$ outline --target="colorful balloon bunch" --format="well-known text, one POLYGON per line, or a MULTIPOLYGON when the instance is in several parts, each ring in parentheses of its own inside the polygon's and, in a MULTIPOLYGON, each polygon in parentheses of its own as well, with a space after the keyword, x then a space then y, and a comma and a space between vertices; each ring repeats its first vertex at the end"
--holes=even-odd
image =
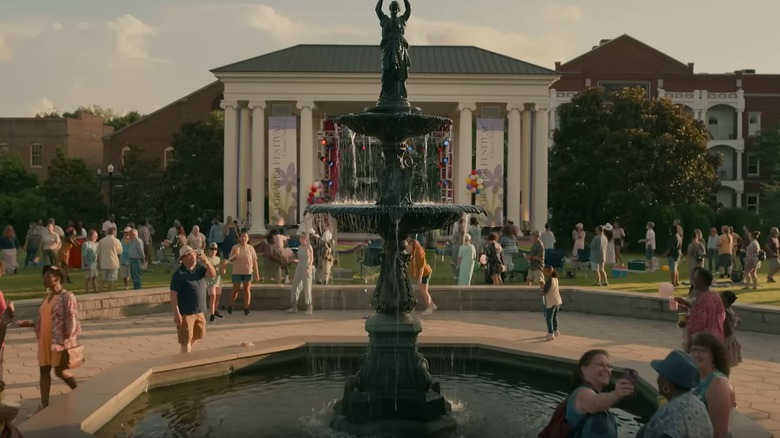
POLYGON ((482 170, 472 170, 466 178, 466 187, 471 193, 475 194, 479 194, 484 188, 484 175, 482 170))
POLYGON ((327 202, 326 196, 324 191, 325 185, 321 181, 317 181, 310 186, 310 192, 307 200, 309 205, 318 204, 327 202))

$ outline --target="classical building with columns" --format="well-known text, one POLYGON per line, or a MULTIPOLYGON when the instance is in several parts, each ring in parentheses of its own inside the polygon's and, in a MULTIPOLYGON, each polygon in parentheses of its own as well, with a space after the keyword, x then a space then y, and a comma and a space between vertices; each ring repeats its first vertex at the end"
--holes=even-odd
MULTIPOLYGON (((340 114, 358 112, 376 103, 380 88, 380 51, 378 46, 341 45, 300 45, 221 67, 211 71, 224 85, 225 134, 224 157, 224 215, 243 220, 248 217, 252 234, 263 234, 267 223, 280 215, 289 223, 300 220, 310 198, 310 186, 320 178, 318 168, 323 160, 319 147, 323 127, 340 114)), ((460 46, 415 46, 410 49, 412 68, 407 85, 411 103, 427 113, 452 118, 451 151, 453 202, 463 204, 486 202, 489 207, 489 221, 498 225, 506 217, 529 222, 532 227, 541 228, 549 217, 547 205, 550 85, 559 75, 554 71, 476 47, 460 46), (472 170, 485 168, 491 176, 482 195, 473 196, 463 181, 472 170)))
POLYGON ((762 187, 767 180, 767 170, 774 164, 762 163, 751 151, 753 140, 761 128, 777 123, 780 118, 778 99, 780 95, 780 83, 776 74, 758 74, 752 68, 723 73, 694 73, 694 63, 683 63, 627 35, 623 35, 616 38, 603 40, 591 50, 564 63, 556 63, 555 68, 562 77, 551 86, 551 128, 558 126, 555 115, 558 107, 584 89, 597 86, 610 90, 626 87, 643 87, 649 98, 668 98, 681 105, 710 130, 711 138, 707 145, 708 150, 722 157, 722 164, 718 171, 722 187, 712 196, 726 207, 743 207, 758 212, 762 187))

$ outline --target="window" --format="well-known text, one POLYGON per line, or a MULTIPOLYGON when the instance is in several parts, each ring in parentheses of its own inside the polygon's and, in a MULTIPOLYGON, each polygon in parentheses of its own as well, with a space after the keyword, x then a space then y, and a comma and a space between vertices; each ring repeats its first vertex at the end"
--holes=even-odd
POLYGON ((5 154, 9 152, 9 145, 5 143, 0 143, 0 154, 5 154))
POLYGON ((758 134, 761 129, 761 112, 749 112, 748 115, 748 136, 754 136, 758 134))
POLYGON ((714 116, 710 116, 709 118, 708 116, 708 124, 711 125, 718 125, 718 118, 714 116))
POLYGON ((43 163, 42 150, 42 144, 32 144, 30 147, 30 168, 41 168, 43 163))
POLYGON ((746 206, 747 210, 753 212, 758 213, 759 207, 759 195, 757 194, 747 194, 746 197, 746 206))
POLYGON ((123 148, 121 154, 121 162, 124 167, 125 162, 125 158, 126 154, 130 152, 130 148, 131 147, 127 146, 123 148))
POLYGON ((165 168, 166 168, 175 161, 175 153, 173 147, 169 147, 165 149, 164 154, 164 159, 163 163, 165 168))
POLYGON ((760 176, 760 159, 756 156, 752 154, 747 154, 747 176, 760 176))

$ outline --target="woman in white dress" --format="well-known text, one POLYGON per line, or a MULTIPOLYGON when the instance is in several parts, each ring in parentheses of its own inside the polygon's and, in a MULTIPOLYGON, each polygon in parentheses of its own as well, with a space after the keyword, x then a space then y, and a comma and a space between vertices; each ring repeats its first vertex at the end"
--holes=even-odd
POLYGON ((614 240, 614 236, 613 232, 614 228, 609 222, 604 227, 604 234, 608 241, 606 255, 606 264, 610 265, 614 265, 616 262, 614 240))
POLYGON ((471 243, 471 236, 467 233, 464 237, 464 243, 460 246, 456 263, 458 267, 458 285, 471 285, 472 277, 477 256, 476 250, 471 243))

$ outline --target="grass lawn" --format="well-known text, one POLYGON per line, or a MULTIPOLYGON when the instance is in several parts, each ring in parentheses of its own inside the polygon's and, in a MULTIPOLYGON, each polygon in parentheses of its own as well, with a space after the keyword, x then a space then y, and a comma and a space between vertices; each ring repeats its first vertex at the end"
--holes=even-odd
MULTIPOLYGON (((41 297, 44 293, 40 268, 20 269, 18 274, 8 273, 0 279, 0 288, 8 300, 15 300, 41 297)), ((660 270, 655 272, 643 273, 629 273, 627 278, 610 278, 610 286, 602 288, 606 290, 626 291, 646 293, 657 293, 659 283, 669 281, 669 273, 660 270)), ((759 283, 761 287, 757 290, 742 290, 741 286, 719 287, 715 290, 733 290, 739 297, 738 303, 747 304, 780 305, 780 283, 766 283, 766 270, 764 266, 759 274, 759 283)), ((434 270, 430 284, 455 284, 452 276, 451 259, 446 256, 443 262, 440 256, 435 259, 432 251, 428 251, 428 260, 434 270)), ((169 284, 171 274, 167 271, 166 266, 152 265, 153 272, 144 273, 143 282, 145 288, 164 287, 169 284)), ((351 284, 366 284, 360 276, 360 267, 354 254, 342 254, 339 258, 340 268, 350 269, 355 273, 351 284)), ((583 276, 584 271, 579 270, 575 279, 560 278, 560 285, 565 286, 580 286, 591 287, 594 282, 593 272, 585 272, 587 277, 583 276)), ((84 293, 84 282, 83 271, 74 271, 71 275, 73 283, 65 286, 76 293, 84 293)), ((473 284, 481 284, 484 277, 482 271, 474 273, 473 284)), ((680 264, 681 280, 685 282, 687 274, 687 266, 684 262, 680 264)), ((624 259, 642 259, 638 254, 624 254, 624 259)), ((687 294, 687 287, 677 288, 677 295, 687 294)), ((121 280, 116 283, 116 290, 125 290, 121 280)), ((516 278, 511 284, 519 284, 520 280, 516 278)), ((350 281, 341 281, 340 284, 350 284, 350 281)), ((24 254, 20 254, 20 261, 24 261, 24 254)), ((611 270, 609 266, 607 272, 611 276, 611 270)))

